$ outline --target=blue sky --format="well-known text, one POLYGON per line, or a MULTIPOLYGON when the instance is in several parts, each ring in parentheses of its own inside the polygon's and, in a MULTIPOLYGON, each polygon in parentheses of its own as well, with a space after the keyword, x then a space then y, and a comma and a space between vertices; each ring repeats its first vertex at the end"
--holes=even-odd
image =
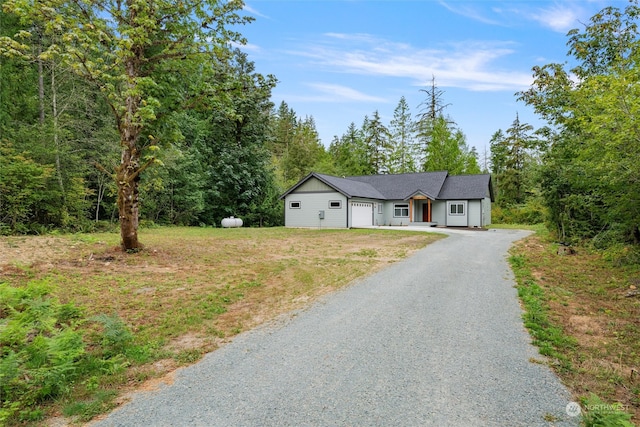
POLYGON ((402 95, 406 98, 413 113, 419 114, 419 104, 427 98, 420 90, 429 87, 433 75, 448 107, 446 112, 466 135, 468 144, 477 148, 481 158, 493 132, 510 127, 518 112, 521 121, 538 127, 542 125, 531 109, 515 98, 514 93, 528 88, 532 81, 532 66, 567 61, 566 32, 573 28, 582 28, 592 15, 608 5, 624 8, 628 2, 623 0, 507 1, 414 0, 410 1, 355 0, 246 0, 245 13, 254 17, 255 21, 240 30, 249 42, 244 48, 260 73, 275 75, 279 81, 272 98, 277 107, 283 99, 300 117, 313 116, 323 144, 328 147, 334 135, 341 136, 352 121, 359 127, 366 115, 370 116, 377 110, 387 125, 402 95))

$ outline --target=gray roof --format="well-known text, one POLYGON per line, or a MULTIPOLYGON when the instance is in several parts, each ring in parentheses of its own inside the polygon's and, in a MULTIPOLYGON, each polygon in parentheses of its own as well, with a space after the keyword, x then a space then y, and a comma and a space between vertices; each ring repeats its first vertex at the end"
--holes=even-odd
POLYGON ((490 185, 491 179, 489 174, 481 175, 469 175, 449 176, 446 180, 439 194, 438 198, 443 200, 462 199, 482 199, 490 195, 492 201, 494 199, 492 189, 490 185))
POLYGON ((491 178, 489 174, 449 176, 447 170, 437 172, 431 172, 400 174, 373 175, 365 176, 339 177, 312 172, 283 194, 281 198, 293 192, 310 178, 314 177, 349 198, 356 197, 383 200, 406 200, 415 195, 423 195, 433 199, 447 200, 462 199, 482 199, 488 195, 494 200, 491 184, 491 178))
POLYGON ((384 200, 386 198, 377 188, 365 181, 355 180, 351 178, 341 178, 333 176, 316 173, 311 174, 326 184, 334 188, 348 197, 359 197, 384 200))
POLYGON ((401 174, 393 174, 349 177, 348 179, 368 183, 382 193, 385 199, 390 200, 404 200, 416 194, 422 194, 433 199, 437 197, 448 175, 446 171, 432 172, 401 174))

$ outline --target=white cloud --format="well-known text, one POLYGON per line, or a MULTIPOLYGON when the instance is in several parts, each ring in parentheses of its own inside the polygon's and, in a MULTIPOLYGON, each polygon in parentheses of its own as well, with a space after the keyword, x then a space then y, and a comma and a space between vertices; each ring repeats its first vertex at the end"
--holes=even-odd
POLYGON ((564 33, 578 26, 581 18, 584 13, 582 9, 574 2, 569 3, 555 4, 547 8, 541 8, 531 13, 531 18, 544 26, 549 28, 554 31, 564 33))
POLYGON ((256 9, 252 7, 245 3, 242 8, 245 11, 255 16, 262 17, 260 18, 270 19, 269 17, 263 14, 256 9))
POLYGON ((384 98, 368 95, 349 87, 336 84, 315 82, 317 83, 307 83, 306 85, 316 91, 316 94, 300 95, 291 95, 287 96, 288 100, 304 101, 341 103, 348 102, 387 102, 384 98))
POLYGON ((502 69, 497 66, 495 62, 515 52, 512 44, 505 42, 486 42, 474 41, 446 45, 435 48, 417 48, 407 44, 395 43, 368 35, 357 34, 351 37, 344 34, 339 36, 340 44, 333 43, 328 39, 336 38, 336 34, 330 34, 323 42, 307 46, 302 50, 290 53, 310 59, 315 67, 321 67, 328 71, 360 75, 408 78, 421 85, 429 81, 434 74, 440 86, 457 87, 478 91, 519 90, 529 86, 531 82, 531 73, 502 69))
POLYGON ((472 3, 456 2, 455 5, 443 1, 438 2, 444 7, 451 12, 471 19, 483 23, 493 25, 504 25, 504 23, 497 19, 488 16, 487 12, 478 7, 478 3, 472 3))

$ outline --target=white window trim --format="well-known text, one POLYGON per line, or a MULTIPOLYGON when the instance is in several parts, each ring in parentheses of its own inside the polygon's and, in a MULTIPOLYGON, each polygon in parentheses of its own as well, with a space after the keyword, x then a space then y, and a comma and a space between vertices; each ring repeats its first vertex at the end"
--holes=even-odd
POLYGON ((301 209, 301 202, 299 201, 290 201, 289 204, 289 209, 301 209), (295 207, 292 205, 297 203, 298 205, 299 206, 295 207))
POLYGON ((384 213, 383 210, 383 205, 382 203, 378 203, 378 214, 382 214, 384 213))
POLYGON ((394 218, 408 218, 409 216, 409 204, 405 203, 396 203, 398 204, 394 204, 394 218), (397 210, 399 209, 401 210, 401 214, 397 216, 397 210), (404 210, 406 209, 407 214, 405 215, 402 214, 402 211, 404 210))
POLYGON ((327 203, 329 204, 329 209, 342 209, 342 201, 338 200, 331 200, 327 203), (339 205, 335 206, 332 206, 333 203, 337 203, 339 205))
POLYGON ((451 216, 462 216, 466 215, 466 203, 464 202, 449 202, 448 207, 448 215, 451 216), (456 206, 455 210, 457 211, 454 214, 452 211, 452 207, 456 206), (462 207, 462 209, 459 208, 462 207))

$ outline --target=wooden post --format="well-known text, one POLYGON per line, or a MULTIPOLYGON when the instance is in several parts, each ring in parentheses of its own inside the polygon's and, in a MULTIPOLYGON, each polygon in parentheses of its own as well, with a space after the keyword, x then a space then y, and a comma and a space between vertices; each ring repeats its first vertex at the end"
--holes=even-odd
POLYGON ((428 222, 432 222, 431 202, 431 199, 427 199, 428 207, 428 219, 427 217, 428 222))
POLYGON ((409 222, 413 222, 413 198, 410 198, 409 203, 409 222))

